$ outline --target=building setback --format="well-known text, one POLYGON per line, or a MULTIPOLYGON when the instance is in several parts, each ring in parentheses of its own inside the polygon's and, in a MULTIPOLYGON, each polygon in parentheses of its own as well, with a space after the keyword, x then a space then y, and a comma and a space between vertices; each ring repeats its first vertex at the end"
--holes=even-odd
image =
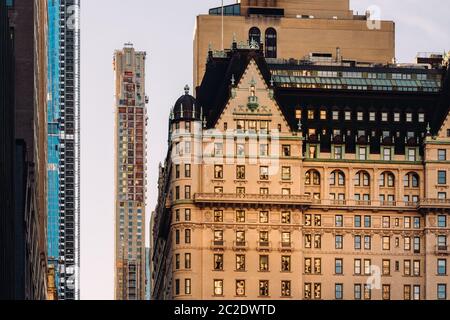
POLYGON ((323 0, 319 1, 297 0, 242 0, 224 7, 222 19, 222 7, 212 8, 207 15, 199 15, 196 20, 196 26, 194 40, 194 86, 200 85, 205 71, 208 48, 212 48, 219 51, 223 50, 222 43, 227 49, 233 40, 244 46, 253 40, 262 46, 266 58, 300 58, 311 53, 331 53, 336 56, 336 47, 341 47, 341 54, 350 59, 360 61, 378 63, 389 63, 395 58, 395 24, 391 21, 376 21, 375 16, 368 13, 361 15, 354 15, 350 8, 349 0, 323 0))
POLYGON ((115 83, 115 199, 115 300, 145 300, 146 294, 145 224, 146 182, 146 137, 147 115, 146 104, 148 100, 145 94, 145 65, 146 53, 136 51, 131 44, 126 44, 124 48, 115 52, 114 59, 115 83))
POLYGON ((79 299, 80 287, 80 276, 79 272, 80 262, 80 69, 80 39, 79 20, 80 0, 54 0, 49 3, 48 11, 49 23, 48 70, 48 165, 47 169, 48 181, 48 263, 54 267, 54 278, 56 285, 58 299, 65 300, 79 299))
POLYGON ((450 82, 448 58, 436 55, 420 57, 420 64, 403 65, 359 63, 344 56, 313 56, 300 60, 267 59, 261 49, 252 45, 246 48, 234 42, 232 49, 221 52, 209 52, 206 72, 195 99, 186 92, 175 104, 170 117, 169 150, 164 166, 160 167, 159 195, 155 218, 152 299, 327 299, 370 300, 449 299, 449 283, 447 274, 450 203, 448 199, 450 143, 449 107, 450 82))

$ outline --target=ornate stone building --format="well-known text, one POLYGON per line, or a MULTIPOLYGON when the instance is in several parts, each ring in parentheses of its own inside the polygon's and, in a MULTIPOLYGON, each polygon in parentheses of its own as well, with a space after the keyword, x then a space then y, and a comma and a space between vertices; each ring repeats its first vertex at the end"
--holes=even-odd
POLYGON ((258 46, 243 48, 234 43, 232 49, 219 53, 210 52, 203 81, 197 89, 197 98, 190 96, 188 90, 175 104, 170 116, 169 151, 164 166, 160 167, 159 196, 153 232, 153 299, 326 299, 371 300, 447 299, 449 286, 448 270, 449 202, 450 136, 448 58, 436 56, 422 57, 419 64, 405 65, 360 63, 340 57, 311 57, 301 60, 266 59, 258 46))

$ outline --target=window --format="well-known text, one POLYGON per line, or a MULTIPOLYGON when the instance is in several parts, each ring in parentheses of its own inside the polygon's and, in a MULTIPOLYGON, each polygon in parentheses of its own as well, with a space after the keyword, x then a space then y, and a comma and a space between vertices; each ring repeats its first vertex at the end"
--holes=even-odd
POLYGON ((321 283, 315 283, 314 286, 314 299, 321 299, 322 295, 321 297, 321 283))
POLYGON ((361 146, 357 149, 359 150, 358 153, 358 159, 361 160, 367 160, 367 148, 365 147, 361 147, 361 146))
POLYGON ((214 213, 214 222, 218 223, 219 222, 223 222, 223 211, 221 210, 215 210, 214 213))
POLYGON ((214 146, 214 155, 217 156, 222 156, 223 154, 223 143, 215 143, 214 146))
POLYGON ((179 179, 180 177, 180 165, 176 165, 175 168, 175 173, 176 179, 179 179))
POLYGON ((447 285, 445 284, 438 284, 437 287, 437 299, 440 300, 446 300, 447 298, 447 285))
POLYGON ((394 122, 400 122, 400 113, 396 112, 395 114, 394 112, 394 122))
POLYGON ((361 250, 361 236, 359 235, 355 235, 354 238, 354 249, 357 250, 361 250))
POLYGON ((343 216, 341 215, 336 215, 335 218, 335 226, 338 227, 343 227, 343 216))
POLYGON ((409 237, 405 237, 404 240, 404 250, 407 251, 411 250, 411 238, 409 237))
POLYGON ((268 156, 269 154, 269 145, 267 144, 260 144, 260 156, 268 156))
POLYGON ((343 260, 341 259, 335 259, 335 274, 338 275, 342 275, 343 273, 343 260))
POLYGON ((245 296, 245 280, 236 280, 236 296, 245 296))
POLYGON ((439 228, 446 228, 447 226, 447 217, 444 215, 439 215, 438 218, 438 222, 437 224, 439 228))
POLYGON ((345 186, 345 176, 343 172, 341 171, 335 171, 330 174, 330 185, 335 186, 336 184, 339 186, 345 186))
POLYGON ((367 250, 371 250, 371 236, 366 235, 365 237, 364 235, 364 249, 367 250))
POLYGON ((354 262, 354 275, 361 275, 361 260, 359 259, 355 259, 354 262))
POLYGON ((438 235, 437 240, 438 251, 439 250, 446 250, 447 248, 447 236, 443 235, 438 235))
POLYGON ((275 29, 273 28, 269 28, 266 30, 265 39, 265 52, 266 58, 277 58, 277 33, 275 29))
POLYGON ((189 164, 185 164, 185 178, 190 178, 191 176, 191 165, 189 164))
POLYGON ((224 262, 224 258, 223 254, 214 254, 214 270, 217 271, 222 271, 223 269, 224 262))
POLYGON ((424 123, 425 121, 425 114, 423 113, 419 113, 418 116, 418 120, 420 123, 424 123))
POLYGON ((284 145, 282 146, 283 156, 288 157, 292 156, 291 155, 291 146, 289 145, 284 145))
POLYGON ((390 228, 390 217, 388 216, 383 216, 382 220, 382 224, 383 228, 390 228))
POLYGON ((314 110, 308 110, 307 115, 308 115, 308 119, 310 120, 314 120, 314 110))
POLYGON ((364 227, 367 228, 371 228, 371 216, 364 216, 364 227))
POLYGON ((249 31, 249 42, 250 44, 253 42, 257 43, 259 45, 261 42, 261 33, 260 29, 256 27, 252 27, 249 31))
POLYGON ((414 253, 420 253, 420 249, 421 245, 420 237, 414 237, 414 253))
POLYGON ((406 113, 406 122, 411 122, 413 121, 413 117, 412 113, 406 113))
POLYGON ((237 166, 236 169, 236 179, 241 180, 245 179, 246 175, 245 173, 246 171, 245 166, 237 166))
POLYGON ((371 275, 371 260, 367 259, 365 259, 364 262, 364 275, 371 275))
POLYGON ((245 193, 245 187, 236 187, 236 194, 239 195, 244 195, 245 193))
POLYGON ((259 296, 264 297, 270 296, 269 295, 269 281, 267 280, 260 280, 259 283, 259 296))
POLYGON ((382 120, 383 122, 387 122, 388 120, 388 113, 387 112, 383 112, 382 115, 382 120))
POLYGON ((443 276, 447 275, 447 260, 445 259, 438 259, 437 264, 437 275, 442 276, 443 276))
POLYGON ((214 193, 217 194, 222 194, 223 192, 223 187, 214 187, 214 193))
POLYGON ((178 222, 180 221, 180 211, 178 208, 175 212, 175 221, 178 222))
POLYGON ((357 112, 357 120, 359 121, 363 121, 364 119, 364 113, 362 112, 357 112))
POLYGON ((414 285, 413 288, 413 299, 416 300, 420 300, 420 285, 414 285))
POLYGON ((236 213, 236 222, 241 223, 245 223, 245 211, 241 210, 237 210, 236 213))
POLYGON ((382 239, 382 249, 386 251, 386 250, 390 250, 390 237, 388 236, 384 236, 382 239))
POLYGON ((341 160, 343 157, 343 150, 342 146, 335 146, 334 149, 334 159, 339 160, 341 160))
POLYGON ((341 235, 336 235, 335 238, 335 248, 338 249, 343 249, 343 236, 341 235))
POLYGON ((191 230, 189 229, 185 229, 185 244, 190 244, 191 242, 191 230))
POLYGON ((354 218, 354 227, 356 228, 360 228, 361 226, 361 216, 357 215, 354 218))
POLYGON ((185 221, 191 221, 191 210, 189 209, 185 209, 185 221))
POLYGON ((387 147, 383 148, 383 159, 384 161, 388 161, 392 160, 392 149, 387 147))
POLYGON ((390 275, 391 273, 391 261, 389 260, 383 260, 382 263, 382 274, 386 276, 390 275))
POLYGON ((355 284, 354 287, 354 299, 357 300, 361 300, 361 284, 355 284))
POLYGON ((245 271, 246 267, 246 256, 241 254, 237 255, 236 256, 236 271, 245 271))
POLYGON ((340 300, 343 299, 343 284, 335 284, 335 298, 336 300, 340 300))
POLYGON ((438 192, 438 199, 441 200, 445 200, 447 197, 447 193, 445 192, 438 192))
POLYGON ((376 113, 374 112, 370 112, 369 115, 369 120, 372 122, 376 121, 376 113))
POLYGON ((245 156, 245 144, 237 144, 236 147, 236 153, 238 157, 241 157, 245 156))
POLYGON ((315 258, 314 261, 314 273, 317 274, 321 274, 321 270, 322 270, 321 266, 321 262, 322 262, 321 258, 315 258))
POLYGON ((264 166, 260 167, 260 180, 269 180, 269 168, 267 166, 264 166))
POLYGON ((190 199, 191 197, 191 187, 189 186, 185 186, 185 199, 190 199))
POLYGON ((385 300, 390 300, 391 298, 391 286, 389 285, 383 285, 382 288, 382 299, 385 300))
POLYGON ((260 188, 260 195, 268 195, 269 193, 269 189, 267 188, 260 188))
POLYGON ((339 120, 339 111, 333 111, 332 114, 332 119, 336 121, 339 120))
POLYGON ((351 112, 350 111, 346 111, 345 114, 345 120, 347 121, 351 121, 351 112))
POLYGON ((404 288, 404 300, 411 300, 411 286, 409 285, 405 285, 404 288))
POLYGON ((217 296, 222 296, 223 294, 223 280, 214 280, 214 295, 217 296))
POLYGON ((307 274, 312 274, 312 259, 310 258, 305 258, 304 261, 304 273, 307 274))
POLYGON ((269 256, 267 255, 260 255, 259 260, 259 270, 265 272, 269 271, 269 256))
POLYGON ((221 165, 215 165, 214 170, 214 175, 215 179, 223 179, 223 166, 221 165))
POLYGON ((281 296, 284 297, 290 297, 291 295, 291 281, 281 281, 281 296))
POLYGON ((284 272, 290 272, 291 270, 291 256, 282 256, 281 259, 281 271, 284 272))
POLYGON ((178 270, 180 269, 180 256, 181 255, 177 254, 175 256, 175 269, 178 270))
POLYGON ((420 225, 421 225, 420 221, 420 217, 414 217, 413 220, 413 225, 414 229, 420 229, 420 225))
POLYGON ((177 229, 175 231, 175 242, 176 244, 180 244, 180 231, 181 230, 177 229))
POLYGON ((290 224, 291 222, 291 212, 287 211, 285 211, 281 213, 281 223, 284 224, 290 224))
POLYGON ((405 217, 404 220, 404 228, 406 229, 410 229, 411 227, 411 218, 409 217, 405 217))
POLYGON ((408 161, 414 162, 415 160, 416 162, 416 149, 410 148, 408 148, 408 161))
POLYGON ((291 180, 291 167, 282 167, 282 180, 291 180))
POLYGON ((223 230, 215 230, 214 233, 214 244, 220 246, 222 246, 224 242, 223 237, 223 230))
POLYGON ((446 175, 447 177, 447 172, 445 171, 438 171, 438 184, 443 185, 445 185, 447 182, 446 175))
POLYGON ((310 184, 316 185, 320 185, 320 173, 314 170, 309 170, 311 171, 306 172, 305 177, 305 184, 308 185, 312 185, 310 184))
POLYGON ((178 200, 180 199, 180 188, 181 187, 177 186, 175 188, 175 199, 178 200))
POLYGON ((177 279, 175 281, 175 295, 179 295, 180 293, 180 281, 181 280, 177 279))
POLYGON ((439 150, 438 151, 438 160, 441 161, 446 161, 446 151, 445 149, 441 149, 439 150))
POLYGON ((370 285, 366 284, 364 284, 364 300, 371 300, 371 289, 370 285))
POLYGON ((191 279, 185 279, 185 293, 186 295, 190 295, 191 293, 191 279))

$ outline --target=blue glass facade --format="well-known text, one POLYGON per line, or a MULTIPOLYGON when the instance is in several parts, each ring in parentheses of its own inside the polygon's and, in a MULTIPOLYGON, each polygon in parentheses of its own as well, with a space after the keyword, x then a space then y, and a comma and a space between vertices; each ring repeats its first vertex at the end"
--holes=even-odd
MULTIPOLYGON (((48 98, 48 164, 47 168, 48 178, 48 224, 47 235, 49 264, 55 265, 55 271, 59 269, 60 254, 59 249, 60 223, 59 192, 60 187, 59 180, 59 164, 60 158, 59 151, 60 147, 59 132, 60 107, 59 80, 60 75, 59 58, 59 44, 60 24, 59 20, 60 10, 60 0, 48 0, 48 17, 49 21, 48 28, 48 98)), ((56 272, 56 286, 59 291, 59 272, 56 272)))

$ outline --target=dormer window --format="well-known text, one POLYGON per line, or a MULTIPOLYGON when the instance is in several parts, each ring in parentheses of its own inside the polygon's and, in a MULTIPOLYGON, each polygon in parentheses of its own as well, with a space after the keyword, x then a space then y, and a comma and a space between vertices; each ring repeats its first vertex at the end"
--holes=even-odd
POLYGON ((332 116, 334 121, 335 120, 339 120, 339 111, 333 111, 332 116))
POLYGON ((394 121, 396 122, 400 122, 400 113, 396 112, 395 114, 394 112, 394 121))
POLYGON ((423 113, 419 113, 418 116, 418 120, 420 123, 424 123, 425 121, 425 114, 423 113))
POLYGON ((383 112, 382 115, 382 120, 383 122, 387 122, 388 120, 388 113, 387 112, 383 112))
POLYGON ((412 113, 407 113, 406 116, 406 121, 408 122, 412 122, 413 118, 413 117, 412 113))

